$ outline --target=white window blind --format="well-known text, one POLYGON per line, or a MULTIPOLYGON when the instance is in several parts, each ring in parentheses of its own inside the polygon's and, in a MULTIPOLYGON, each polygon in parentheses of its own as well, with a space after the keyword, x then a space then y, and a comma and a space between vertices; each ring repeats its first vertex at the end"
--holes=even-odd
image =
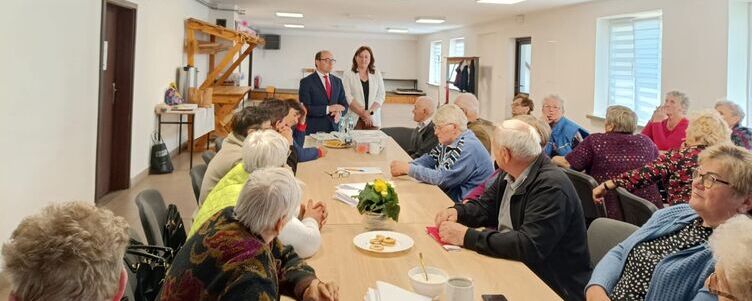
POLYGON ((449 56, 464 56, 465 51, 464 50, 465 47, 464 38, 456 38, 451 40, 450 39, 450 43, 449 56))
POLYGON ((660 105, 661 101, 661 17, 639 19, 620 19, 612 20, 609 25, 608 74, 608 105, 623 105, 631 108, 636 112, 641 123, 648 122, 656 106, 660 105))
POLYGON ((431 42, 429 58, 429 83, 431 84, 440 85, 441 63, 441 59, 442 43, 440 40, 431 42))

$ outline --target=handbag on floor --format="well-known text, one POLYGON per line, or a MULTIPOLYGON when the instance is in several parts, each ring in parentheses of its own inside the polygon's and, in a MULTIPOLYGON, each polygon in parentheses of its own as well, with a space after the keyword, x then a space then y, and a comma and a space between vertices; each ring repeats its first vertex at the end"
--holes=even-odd
POLYGON ((153 174, 160 174, 171 173, 174 169, 174 168, 171 162, 169 150, 167 148, 159 133, 155 132, 152 136, 152 142, 150 166, 150 172, 153 174))

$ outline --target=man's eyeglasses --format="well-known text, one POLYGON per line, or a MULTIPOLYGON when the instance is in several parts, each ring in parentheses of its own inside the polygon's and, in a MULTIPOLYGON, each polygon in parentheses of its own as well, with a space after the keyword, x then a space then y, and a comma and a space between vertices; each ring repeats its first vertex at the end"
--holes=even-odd
POLYGON ((699 169, 695 169, 692 175, 692 179, 697 179, 698 177, 701 178, 701 182, 705 189, 710 189, 716 182, 728 185, 730 185, 730 183, 726 181, 719 179, 715 174, 708 172, 704 174, 700 174, 699 169))
POLYGON ((336 63, 336 59, 332 58, 327 58, 323 59, 319 59, 319 61, 323 61, 329 63, 336 63))
POLYGON ((342 169, 337 169, 331 172, 323 171, 334 179, 341 178, 346 178, 350 176, 350 172, 348 170, 342 169))
POLYGON ((708 277, 707 287, 711 294, 713 294, 717 296, 726 298, 730 300, 735 301, 737 300, 737 298, 731 294, 727 292, 722 291, 718 289, 718 278, 717 274, 714 272, 708 277))

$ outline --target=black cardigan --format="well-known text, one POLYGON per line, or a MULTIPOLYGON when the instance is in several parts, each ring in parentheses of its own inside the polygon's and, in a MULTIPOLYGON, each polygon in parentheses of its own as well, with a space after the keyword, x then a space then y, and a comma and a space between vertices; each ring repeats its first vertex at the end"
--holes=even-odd
POLYGON ((513 230, 505 233, 497 232, 500 203, 507 184, 505 179, 506 173, 501 173, 478 200, 471 201, 466 204, 459 204, 454 207, 458 212, 458 222, 470 227, 464 238, 464 247, 489 256, 520 261, 526 265, 565 300, 584 300, 584 288, 593 270, 590 266, 585 223, 580 201, 573 186, 565 174, 544 155, 540 155, 534 162, 528 176, 511 197, 510 210, 513 230), (482 231, 471 228, 489 227, 482 231))

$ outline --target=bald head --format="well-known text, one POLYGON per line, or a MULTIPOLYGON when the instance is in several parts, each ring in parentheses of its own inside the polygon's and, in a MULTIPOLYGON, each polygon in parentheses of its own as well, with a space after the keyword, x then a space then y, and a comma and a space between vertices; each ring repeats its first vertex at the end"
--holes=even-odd
POLYGON ((460 107, 463 111, 470 122, 477 120, 479 113, 479 102, 476 96, 470 93, 463 93, 455 97, 454 104, 460 107))
POLYGON ((426 120, 432 116, 435 112, 436 108, 436 102, 430 97, 426 96, 422 96, 415 100, 413 112, 415 122, 422 122, 426 120))

